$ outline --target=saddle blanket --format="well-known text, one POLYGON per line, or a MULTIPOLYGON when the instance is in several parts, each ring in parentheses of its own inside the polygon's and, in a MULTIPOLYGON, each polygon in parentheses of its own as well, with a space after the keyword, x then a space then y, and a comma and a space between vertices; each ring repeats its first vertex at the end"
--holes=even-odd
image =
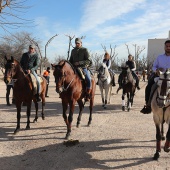
MULTIPOLYGON (((30 74, 31 79, 33 86, 33 93, 34 95, 37 94, 37 82, 35 76, 32 74, 30 74)), ((40 83, 44 82, 43 81, 42 77, 38 76, 40 83)))

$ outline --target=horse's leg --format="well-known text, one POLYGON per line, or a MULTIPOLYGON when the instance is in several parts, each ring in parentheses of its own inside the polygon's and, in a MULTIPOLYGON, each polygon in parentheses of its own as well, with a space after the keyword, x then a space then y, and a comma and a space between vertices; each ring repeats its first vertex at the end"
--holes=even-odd
POLYGON ((164 146, 164 150, 165 152, 169 152, 170 150, 170 123, 168 129, 166 136, 166 141, 164 146))
POLYGON ((73 118, 73 116, 75 105, 75 100, 71 100, 73 101, 69 102, 70 108, 69 112, 68 121, 67 130, 66 139, 69 139, 71 132, 71 126, 73 118))
POLYGON ((42 111, 41 116, 42 114, 42 120, 45 120, 44 110, 45 104, 45 91, 44 94, 41 95, 42 101, 42 111))
POLYGON ((122 111, 125 111, 125 93, 123 89, 122 96, 122 111))
POLYGON ((130 103, 131 94, 127 93, 127 110, 130 111, 131 101, 130 103))
POLYGON ((21 111, 21 102, 16 101, 17 115, 17 126, 14 132, 15 135, 18 131, 19 133, 20 125, 21 111))
POLYGON ((77 101, 79 105, 79 115, 77 119, 77 126, 78 128, 81 120, 82 112, 82 111, 84 107, 84 105, 82 101, 83 100, 78 100, 80 101, 77 101))
POLYGON ((33 123, 37 122, 38 118, 38 104, 37 100, 33 99, 35 107, 35 111, 36 111, 35 117, 33 121, 33 123))
POLYGON ((110 103, 111 98, 112 86, 111 84, 109 87, 110 91, 109 89, 109 98, 108 102, 110 105, 111 101, 110 103))
POLYGON ((90 126, 92 119, 92 114, 94 102, 94 95, 93 95, 90 101, 90 106, 89 107, 90 113, 89 117, 88 126, 90 126))
POLYGON ((67 112, 68 107, 68 103, 63 101, 62 100, 63 113, 63 118, 67 126, 68 126, 68 121, 66 112, 67 112))
POLYGON ((109 91, 109 87, 108 85, 105 89, 105 95, 104 108, 105 109, 108 107, 106 106, 108 102, 108 95, 109 91))
POLYGON ((28 103, 27 104, 27 124, 26 128, 27 130, 30 129, 30 117, 31 109, 31 105, 32 101, 28 103))
POLYGON ((102 104, 103 108, 105 104, 104 105, 105 101, 103 92, 103 88, 99 85, 100 90, 101 94, 102 101, 103 105, 102 104))
POLYGON ((155 124, 156 128, 156 153, 155 153, 153 158, 154 160, 158 160, 158 159, 160 155, 161 149, 161 136, 160 125, 159 124, 155 124))

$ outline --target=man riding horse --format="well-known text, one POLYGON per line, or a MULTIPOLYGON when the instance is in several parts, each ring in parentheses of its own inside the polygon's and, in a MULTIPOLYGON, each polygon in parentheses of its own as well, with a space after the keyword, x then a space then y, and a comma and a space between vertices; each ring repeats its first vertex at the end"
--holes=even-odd
POLYGON ((90 100, 91 84, 91 78, 90 73, 88 69, 88 68, 91 64, 90 56, 88 51, 87 48, 82 47, 82 40, 80 38, 76 38, 75 41, 75 45, 76 45, 74 49, 71 52, 70 60, 69 60, 72 65, 76 67, 81 67, 83 70, 85 74, 86 86, 86 94, 85 101, 89 101, 90 100))
MULTIPOLYGON (((126 61, 126 64, 130 69, 133 76, 136 81, 136 86, 138 90, 140 90, 139 83, 139 79, 135 72, 134 72, 136 69, 136 64, 134 60, 133 62, 133 57, 130 53, 128 56, 128 61, 126 61)), ((122 75, 120 74, 118 78, 119 88, 117 89, 121 89, 122 87, 122 75)))
POLYGON ((170 68, 170 40, 166 40, 168 41, 165 41, 164 46, 165 53, 161 55, 158 56, 154 62, 153 65, 152 69, 153 71, 152 75, 151 75, 145 90, 145 100, 146 104, 142 110, 140 112, 144 114, 148 114, 151 113, 152 109, 151 108, 151 101, 154 93, 157 88, 157 84, 155 83, 154 78, 159 76, 159 70, 165 71, 170 68))
POLYGON ((39 101, 40 103, 41 99, 39 95, 41 92, 40 80, 39 79, 36 72, 37 69, 39 64, 39 59, 38 55, 35 51, 35 47, 34 45, 30 45, 29 48, 28 52, 27 52, 23 54, 21 59, 20 62, 22 68, 26 74, 30 74, 31 73, 35 76, 37 83, 37 92, 36 97, 38 103, 39 101))

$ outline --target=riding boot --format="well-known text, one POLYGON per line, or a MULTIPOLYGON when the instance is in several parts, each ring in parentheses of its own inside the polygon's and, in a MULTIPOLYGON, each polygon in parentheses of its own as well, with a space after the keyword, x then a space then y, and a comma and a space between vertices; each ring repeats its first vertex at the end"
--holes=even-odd
POLYGON ((86 102, 89 101, 90 101, 91 96, 90 95, 91 89, 87 89, 86 91, 85 98, 84 98, 86 102))
POLYGON ((151 103, 155 90, 156 92, 157 86, 156 82, 155 85, 154 83, 151 89, 151 91, 148 102, 147 103, 144 107, 140 112, 144 114, 148 114, 152 112, 151 105, 151 103))

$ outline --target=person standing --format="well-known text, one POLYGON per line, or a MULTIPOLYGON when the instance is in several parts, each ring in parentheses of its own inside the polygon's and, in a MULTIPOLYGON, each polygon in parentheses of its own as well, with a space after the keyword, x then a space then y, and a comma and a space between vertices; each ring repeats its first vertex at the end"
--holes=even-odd
POLYGON ((151 113, 152 109, 151 111, 151 101, 154 93, 157 87, 157 85, 154 80, 154 78, 159 77, 159 70, 164 70, 165 72, 165 70, 170 68, 170 40, 166 40, 168 41, 165 41, 164 46, 165 53, 158 56, 155 61, 154 60, 153 66, 152 68, 153 72, 149 78, 148 83, 145 89, 145 104, 143 108, 140 112, 144 114, 148 114, 151 113))
POLYGON ((77 67, 81 67, 85 73, 86 87, 86 92, 85 101, 89 101, 90 99, 91 85, 92 87, 91 82, 91 78, 90 73, 88 69, 88 68, 91 64, 93 62, 91 62, 89 53, 87 49, 88 48, 82 47, 82 42, 81 38, 76 38, 75 41, 75 47, 71 52, 70 60, 69 60, 72 65, 73 63, 73 66, 77 67))
POLYGON ((45 97, 50 97, 46 94, 48 94, 48 89, 50 76, 50 67, 46 67, 48 68, 44 71, 43 76, 47 81, 47 85, 46 90, 45 97))
POLYGON ((36 97, 38 103, 39 101, 40 103, 41 99, 39 95, 41 91, 41 88, 40 81, 37 75, 36 70, 38 69, 39 63, 39 59, 38 55, 35 50, 35 46, 33 45, 29 45, 29 49, 28 52, 27 52, 23 54, 21 59, 20 62, 22 68, 26 74, 30 74, 31 73, 35 76, 37 83, 37 92, 36 97))

